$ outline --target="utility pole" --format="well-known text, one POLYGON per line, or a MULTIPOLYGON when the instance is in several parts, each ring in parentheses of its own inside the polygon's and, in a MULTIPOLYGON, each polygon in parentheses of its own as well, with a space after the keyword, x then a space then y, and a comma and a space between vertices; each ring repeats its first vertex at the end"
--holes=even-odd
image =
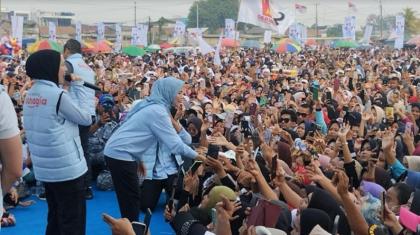
POLYGON ((315 3, 315 9, 316 11, 315 14, 316 12, 315 19, 316 34, 316 38, 318 38, 318 3, 315 3))
POLYGON ((196 24, 197 30, 199 27, 199 12, 198 7, 199 1, 197 1, 196 4, 196 24))
POLYGON ((136 15, 136 0, 134 3, 134 26, 135 28, 137 24, 136 15))
POLYGON ((383 36, 383 15, 382 4, 382 0, 379 0, 380 8, 380 37, 382 40, 383 36))

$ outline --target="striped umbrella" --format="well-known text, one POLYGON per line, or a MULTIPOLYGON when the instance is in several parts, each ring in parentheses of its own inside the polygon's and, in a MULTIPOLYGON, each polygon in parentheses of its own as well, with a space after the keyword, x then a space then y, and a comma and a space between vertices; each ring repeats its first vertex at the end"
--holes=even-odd
POLYGON ((293 41, 292 39, 286 38, 285 39, 281 39, 279 43, 278 42, 278 46, 276 49, 277 52, 280 53, 284 53, 288 52, 292 53, 296 52, 300 52, 302 49, 297 42, 293 41))
POLYGON ((50 49, 60 52, 64 51, 63 50, 63 46, 62 46, 56 42, 45 39, 36 42, 27 48, 29 53, 33 53, 37 51, 46 49, 50 49))

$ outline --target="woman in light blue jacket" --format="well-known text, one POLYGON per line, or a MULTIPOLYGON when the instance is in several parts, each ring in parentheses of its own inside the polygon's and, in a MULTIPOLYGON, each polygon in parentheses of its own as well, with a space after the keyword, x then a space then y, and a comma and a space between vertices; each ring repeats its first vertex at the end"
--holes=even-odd
POLYGON ((173 104, 175 107, 182 102, 182 93, 183 81, 172 77, 167 77, 154 82, 150 96, 134 106, 121 126, 115 131, 106 144, 104 151, 106 161, 111 173, 121 213, 121 217, 127 218, 131 221, 138 221, 140 206, 140 194, 138 174, 138 169, 143 169, 143 174, 146 170, 141 162, 147 162, 146 167, 153 167, 156 160, 156 155, 147 154, 152 150, 156 151, 158 145, 168 147, 172 154, 178 154, 193 159, 197 158, 198 154, 181 140, 172 124, 170 116, 170 109, 173 104))
POLYGON ((23 107, 24 127, 33 165, 35 176, 37 180, 44 182, 48 209, 48 222, 46 234, 85 234, 86 214, 86 207, 83 176, 87 170, 87 167, 80 140, 78 125, 90 125, 92 120, 87 110, 86 97, 82 91, 83 81, 72 81, 67 92, 58 86, 64 84, 64 74, 66 70, 63 57, 58 52, 51 50, 41 50, 31 55, 26 62, 26 73, 35 83, 26 95, 23 107))

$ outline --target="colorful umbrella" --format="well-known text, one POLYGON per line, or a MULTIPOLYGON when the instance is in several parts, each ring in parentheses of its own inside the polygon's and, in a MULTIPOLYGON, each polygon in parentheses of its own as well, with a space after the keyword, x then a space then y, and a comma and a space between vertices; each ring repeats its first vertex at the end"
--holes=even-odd
POLYGON ((418 35, 412 38, 408 41, 407 40, 407 44, 412 45, 420 46, 420 35, 418 35))
POLYGON ((281 39, 276 50, 278 53, 282 53, 291 52, 289 53, 299 52, 302 50, 298 43, 297 43, 291 39, 287 38, 283 39, 281 39))
POLYGON ((130 56, 143 56, 145 54, 145 50, 142 48, 137 47, 132 45, 132 46, 125 47, 122 49, 123 53, 124 53, 130 56))
POLYGON ((173 46, 173 45, 167 42, 164 42, 160 44, 160 48, 162 49, 166 49, 174 47, 173 46))
POLYGON ((259 49, 261 46, 259 42, 255 40, 246 40, 241 43, 241 47, 246 48, 254 48, 259 49))
POLYGON ((238 47, 240 45, 239 41, 232 39, 228 38, 224 38, 222 41, 222 46, 225 47, 238 47))
POLYGON ((44 39, 45 40, 38 41, 28 47, 28 51, 29 53, 33 53, 37 51, 47 49, 51 49, 56 51, 61 52, 63 51, 63 47, 59 44, 56 42, 44 39))
POLYGON ((112 48, 109 45, 105 40, 101 41, 95 43, 93 48, 92 49, 93 52, 98 53, 110 53, 112 52, 112 48))
POLYGON ((153 44, 149 45, 147 48, 146 46, 146 51, 151 52, 153 52, 161 49, 162 48, 158 45, 156 44, 153 44))
POLYGON ((335 42, 334 41, 333 47, 336 48, 355 48, 359 47, 358 43, 354 41, 343 40, 339 40, 335 42))

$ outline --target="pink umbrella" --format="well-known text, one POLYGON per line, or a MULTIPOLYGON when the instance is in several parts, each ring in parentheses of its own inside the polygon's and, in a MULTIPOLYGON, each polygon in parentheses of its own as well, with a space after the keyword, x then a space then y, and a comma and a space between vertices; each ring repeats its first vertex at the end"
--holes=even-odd
POLYGON ((222 40, 222 46, 227 47, 239 47, 240 44, 239 41, 232 39, 226 38, 222 40))
POLYGON ((407 44, 412 45, 420 46, 420 35, 418 35, 412 38, 408 41, 407 40, 407 44))

